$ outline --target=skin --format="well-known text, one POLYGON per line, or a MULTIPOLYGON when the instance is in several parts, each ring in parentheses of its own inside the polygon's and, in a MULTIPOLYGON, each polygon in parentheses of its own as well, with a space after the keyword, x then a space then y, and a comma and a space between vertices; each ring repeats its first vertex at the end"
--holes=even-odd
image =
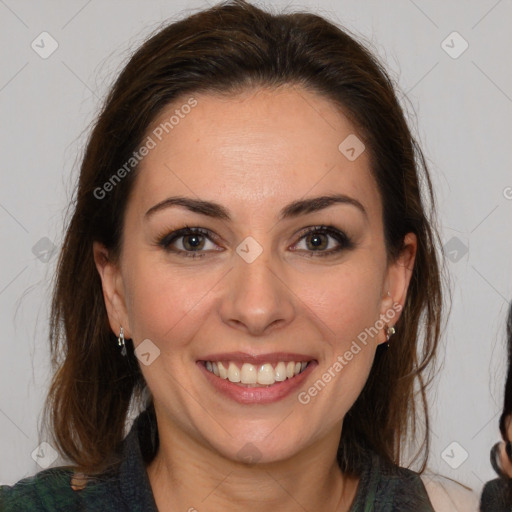
MULTIPOLYGON (((195 95, 198 105, 144 158, 127 206, 120 258, 113 262, 105 248, 95 243, 94 253, 112 329, 117 334, 121 325, 137 347, 147 337, 160 349, 160 356, 141 370, 154 397, 161 447, 147 470, 159 511, 280 510, 348 510, 359 481, 340 472, 335 457, 344 417, 366 382, 377 345, 386 341, 383 328, 307 406, 298 402, 296 392, 276 403, 241 405, 216 391, 198 368, 196 361, 211 353, 241 351, 254 354, 284 352, 308 354, 319 363, 299 391, 308 389, 364 329, 371 326, 395 304, 404 304, 416 251, 416 237, 408 233, 402 255, 395 261, 388 261, 384 239, 381 198, 370 169, 366 150, 352 163, 337 148, 355 129, 341 111, 321 96, 289 85, 276 90, 257 89, 229 98, 211 94, 195 95), (187 225, 209 229, 217 238, 203 246, 204 257, 191 258, 167 251, 158 244, 159 237, 187 225), (322 257, 301 230, 315 225, 331 225, 348 234, 354 246, 322 257), (215 219, 174 206, 145 215, 150 208, 171 196, 179 195, 217 202, 230 212, 231 220, 215 219), (278 211, 293 201, 332 194, 344 194, 360 202, 365 212, 350 204, 335 204, 319 211, 281 220, 278 211), (250 265, 236 253, 236 247, 250 235, 264 250, 250 265), (256 464, 241 463, 238 452, 249 443, 256 447, 260 458, 256 464)), ((186 97, 167 108, 147 133, 187 101, 186 97)), ((339 245, 333 237, 324 236, 325 252, 339 245)), ((183 250, 183 238, 173 244, 183 250)))
MULTIPOLYGON (((500 459, 501 467, 504 473, 512 479, 512 464, 505 450, 506 443, 501 441, 500 446, 500 459)), ((507 432, 507 438, 512 440, 512 417, 509 415, 505 421, 505 424, 507 432)))

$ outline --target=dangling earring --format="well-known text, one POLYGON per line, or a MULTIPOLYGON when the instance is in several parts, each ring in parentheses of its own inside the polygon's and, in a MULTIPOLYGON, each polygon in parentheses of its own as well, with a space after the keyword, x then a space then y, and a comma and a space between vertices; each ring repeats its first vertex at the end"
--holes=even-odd
POLYGON ((396 332, 396 331, 395 327, 391 326, 387 326, 386 329, 385 334, 386 332, 386 344, 389 349, 389 341, 392 335, 393 336, 396 332))
POLYGON ((127 353, 126 347, 125 343, 124 332, 122 327, 120 327, 120 333, 118 337, 118 344, 120 348, 121 346, 121 355, 126 357, 127 353))

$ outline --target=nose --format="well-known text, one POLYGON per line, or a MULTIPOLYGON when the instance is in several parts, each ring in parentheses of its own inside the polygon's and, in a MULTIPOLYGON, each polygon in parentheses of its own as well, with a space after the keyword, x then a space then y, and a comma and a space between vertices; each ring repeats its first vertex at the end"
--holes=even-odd
POLYGON ((220 309, 222 320, 231 327, 255 336, 263 336, 276 329, 285 327, 291 322, 295 314, 295 310, 293 302, 293 293, 287 284, 286 279, 280 266, 276 263, 272 268, 270 260, 263 252, 255 261, 248 263, 236 255, 233 271, 228 273, 225 292, 220 309))

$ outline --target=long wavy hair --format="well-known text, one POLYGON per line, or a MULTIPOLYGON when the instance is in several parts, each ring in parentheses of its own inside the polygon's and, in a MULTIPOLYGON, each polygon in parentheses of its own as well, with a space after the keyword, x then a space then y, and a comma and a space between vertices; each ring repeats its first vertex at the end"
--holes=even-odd
POLYGON ((426 463, 429 448, 428 415, 425 391, 430 380, 440 333, 442 296, 441 273, 437 255, 438 237, 433 220, 434 205, 432 187, 425 159, 409 128, 390 77, 370 51, 347 32, 320 16, 303 12, 272 14, 242 0, 233 0, 202 11, 160 29, 135 52, 114 83, 91 132, 83 158, 71 216, 60 255, 53 295, 50 338, 53 361, 56 367, 47 402, 51 430, 62 454, 79 470, 91 474, 98 473, 113 461, 124 436, 128 412, 145 385, 131 342, 126 357, 120 356, 115 335, 110 329, 99 276, 93 258, 93 241, 103 243, 114 261, 119 255, 125 208, 138 170, 136 166, 112 187, 104 186, 143 144, 149 126, 167 105, 187 95, 211 92, 229 97, 250 88, 294 85, 319 94, 343 109, 362 137, 370 155, 371 169, 382 199, 386 248, 391 262, 402 251, 405 233, 414 232, 419 243, 408 295, 390 348, 379 346, 366 386, 344 419, 337 457, 342 471, 356 473, 363 449, 372 449, 387 460, 399 464, 406 444, 413 439, 418 446, 415 459, 426 463), (417 436, 417 419, 422 416, 427 426, 417 436))

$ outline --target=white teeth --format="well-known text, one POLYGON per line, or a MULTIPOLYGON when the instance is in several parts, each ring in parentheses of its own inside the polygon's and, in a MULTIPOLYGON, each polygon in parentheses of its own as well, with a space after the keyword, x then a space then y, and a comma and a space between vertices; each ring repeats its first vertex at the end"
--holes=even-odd
POLYGON ((238 367, 232 362, 230 362, 228 368, 228 380, 231 382, 235 383, 240 382, 240 371, 238 367))
POLYGON ((258 384, 267 385, 274 384, 275 380, 274 370, 271 364, 265 364, 260 367, 257 376, 257 380, 258 384))
POLYGON ((254 365, 247 363, 243 363, 241 371, 241 382, 244 384, 257 384, 258 371, 254 365))
POLYGON ((276 382, 281 382, 291 378, 299 374, 305 370, 308 365, 308 362, 296 362, 292 361, 286 362, 281 361, 276 364, 275 369, 271 363, 266 363, 258 366, 248 363, 243 363, 240 370, 237 364, 231 361, 228 364, 220 362, 206 361, 205 366, 207 370, 219 377, 234 383, 240 383, 248 385, 258 385, 267 386, 272 385, 276 382))
POLYGON ((287 377, 286 372, 286 366, 284 362, 280 362, 276 365, 275 372, 275 380, 278 381, 282 381, 286 380, 287 377))
POLYGON ((218 362, 217 365, 219 373, 219 377, 223 379, 227 379, 228 377, 228 371, 221 362, 218 362))

